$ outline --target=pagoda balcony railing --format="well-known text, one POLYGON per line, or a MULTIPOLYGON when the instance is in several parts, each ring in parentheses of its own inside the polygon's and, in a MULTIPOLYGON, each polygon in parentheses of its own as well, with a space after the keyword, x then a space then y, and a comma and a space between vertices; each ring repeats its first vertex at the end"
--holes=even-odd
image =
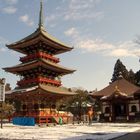
POLYGON ((38 58, 42 58, 47 59, 56 63, 60 62, 59 58, 53 57, 52 55, 41 52, 39 52, 37 53, 31 54, 27 56, 23 57, 20 58, 20 61, 23 62, 29 62, 27 61, 32 60, 38 58))
POLYGON ((47 78, 39 77, 38 78, 26 79, 21 80, 17 82, 17 85, 21 86, 30 85, 28 84, 38 83, 36 84, 42 83, 51 84, 57 86, 61 86, 61 81, 56 80, 47 78))

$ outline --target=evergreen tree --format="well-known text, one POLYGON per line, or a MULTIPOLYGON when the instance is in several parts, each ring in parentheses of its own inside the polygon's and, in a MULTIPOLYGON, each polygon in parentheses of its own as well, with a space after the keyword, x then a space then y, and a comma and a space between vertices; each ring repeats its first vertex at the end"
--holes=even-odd
POLYGON ((80 88, 81 89, 77 88, 73 88, 75 89, 71 89, 72 91, 77 93, 76 95, 69 97, 64 98, 58 101, 56 105, 58 110, 62 110, 62 107, 64 111, 68 110, 66 111, 71 112, 75 115, 73 116, 78 116, 80 121, 81 121, 81 117, 85 112, 86 114, 88 110, 87 105, 88 104, 94 105, 95 103, 95 102, 90 96, 88 93, 88 91, 84 90, 80 88))
POLYGON ((140 86, 140 70, 136 72, 135 77, 135 81, 136 85, 140 86))
POLYGON ((4 118, 8 118, 9 116, 13 115, 13 114, 15 110, 14 106, 12 105, 14 104, 6 103, 2 103, 0 107, 0 116, 4 118))
POLYGON ((136 79, 135 74, 131 68, 130 71, 128 73, 128 81, 134 84, 136 84, 136 79))
POLYGON ((129 75, 128 71, 121 61, 120 60, 119 58, 116 62, 116 63, 114 67, 114 73, 113 73, 111 81, 113 82, 117 80, 120 76, 120 73, 121 75, 124 79, 128 80, 128 75, 129 75))

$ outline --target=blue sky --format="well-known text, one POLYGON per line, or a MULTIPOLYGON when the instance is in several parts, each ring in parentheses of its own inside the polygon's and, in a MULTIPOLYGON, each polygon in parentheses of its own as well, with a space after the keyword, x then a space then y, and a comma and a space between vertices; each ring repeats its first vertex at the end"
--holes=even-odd
MULTIPOLYGON (((109 83, 112 76, 114 65, 117 59, 120 58, 122 62, 126 65, 127 69, 133 69, 135 73, 139 68, 140 64, 139 62, 140 50, 139 46, 134 42, 140 34, 140 0, 72 0, 44 0, 44 23, 47 31, 52 35, 70 46, 74 46, 74 50, 70 52, 64 54, 58 55, 61 59, 61 64, 70 68, 78 70, 73 74, 67 75, 62 78, 64 86, 69 87, 82 87, 88 90, 101 89, 109 83)), ((19 63, 19 59, 22 55, 6 48, 5 45, 6 44, 12 43, 34 32, 38 25, 39 5, 40 0, 0 0, 0 68, 6 67, 13 66, 19 63)), ((5 77, 8 83, 10 83, 13 88, 16 86, 16 81, 20 78, 12 74, 7 73, 0 69, 0 78, 5 77)))

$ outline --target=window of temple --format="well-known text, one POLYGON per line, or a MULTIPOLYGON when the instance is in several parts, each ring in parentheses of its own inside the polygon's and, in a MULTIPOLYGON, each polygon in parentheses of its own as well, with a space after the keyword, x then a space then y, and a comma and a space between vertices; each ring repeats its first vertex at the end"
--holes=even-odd
POLYGON ((25 110, 26 110, 27 106, 24 104, 23 103, 22 109, 25 110))
POLYGON ((38 104, 34 104, 34 108, 36 111, 39 107, 39 105, 38 104))
POLYGON ((105 112, 106 114, 110 113, 110 108, 109 107, 105 107, 105 112))
POLYGON ((137 112, 137 108, 136 105, 132 105, 134 106, 131 106, 131 112, 137 112))
POLYGON ((41 104, 40 105, 41 110, 42 109, 46 108, 45 107, 43 103, 41 104))
POLYGON ((56 105, 54 103, 52 106, 52 109, 55 109, 56 107, 56 105))
POLYGON ((64 105, 60 105, 60 109, 63 110, 64 110, 66 106, 64 105))

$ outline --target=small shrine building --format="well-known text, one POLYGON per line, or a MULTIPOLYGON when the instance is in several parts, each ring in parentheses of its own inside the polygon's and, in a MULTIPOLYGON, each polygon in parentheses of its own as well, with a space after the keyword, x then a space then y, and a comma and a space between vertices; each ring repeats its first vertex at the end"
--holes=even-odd
POLYGON ((49 34, 45 29, 43 21, 43 5, 41 0, 40 8, 39 21, 38 27, 35 32, 21 40, 6 46, 10 49, 19 52, 26 56, 20 58, 20 64, 11 67, 3 68, 6 72, 9 72, 17 75, 22 78, 17 82, 17 87, 13 90, 6 93, 6 98, 15 100, 20 103, 19 110, 16 111, 15 116, 19 116, 34 117, 37 123, 39 123, 42 117, 47 123, 52 116, 57 121, 60 116, 67 116, 56 111, 56 102, 61 99, 65 97, 72 96, 77 93, 70 92, 70 90, 62 86, 61 77, 68 74, 75 72, 75 70, 70 69, 60 65, 60 59, 55 56, 72 50, 73 48, 66 45, 60 41, 49 34))
POLYGON ((101 109, 101 120, 111 122, 119 121, 120 122, 131 121, 135 121, 140 120, 140 87, 138 87, 124 79, 125 78, 119 78, 119 79, 109 85, 103 89, 92 94, 93 98, 97 99, 100 103, 101 109))

